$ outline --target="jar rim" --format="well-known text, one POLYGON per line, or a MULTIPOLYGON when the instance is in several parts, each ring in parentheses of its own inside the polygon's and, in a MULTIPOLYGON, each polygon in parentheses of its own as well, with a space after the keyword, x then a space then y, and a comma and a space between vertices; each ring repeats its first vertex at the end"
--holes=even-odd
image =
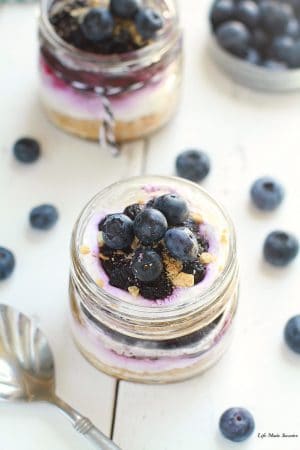
POLYGON ((154 175, 148 175, 146 176, 136 176, 119 181, 108 186, 95 195, 86 205, 81 212, 75 224, 72 235, 71 242, 71 248, 72 262, 79 270, 80 276, 84 284, 89 287, 89 294, 95 299, 101 298, 101 304, 88 296, 87 304, 91 307, 91 313, 96 310, 103 309, 112 312, 116 312, 124 317, 133 318, 146 322, 150 320, 158 323, 164 320, 172 320, 175 316, 180 317, 192 314, 202 308, 207 307, 212 304, 221 293, 225 283, 229 279, 228 285, 231 281, 230 276, 237 268, 236 255, 236 235, 234 226, 232 221, 226 210, 204 189, 193 182, 177 177, 154 175), (154 306, 145 304, 139 305, 135 303, 130 304, 124 300, 108 292, 97 284, 87 270, 81 260, 79 253, 77 244, 80 236, 80 230, 88 213, 95 204, 95 202, 105 197, 107 193, 123 184, 141 181, 144 185, 155 183, 160 186, 164 186, 164 183, 179 183, 198 191, 208 199, 217 209, 222 215, 228 226, 228 252, 223 271, 219 274, 206 291, 199 293, 194 293, 188 300, 185 298, 174 303, 154 306), (152 316, 155 310, 155 317, 152 316))
POLYGON ((88 52, 75 47, 63 40, 55 31, 49 20, 49 14, 48 16, 49 7, 53 2, 53 0, 41 0, 40 7, 40 13, 39 20, 40 28, 47 33, 47 38, 53 46, 65 52, 71 57, 75 56, 78 60, 112 69, 118 67, 123 64, 130 65, 137 63, 142 66, 146 63, 149 56, 156 53, 168 51, 169 47, 171 49, 181 33, 178 13, 177 0, 164 0, 169 11, 173 11, 172 16, 172 20, 169 25, 159 37, 159 38, 148 45, 139 49, 130 52, 117 54, 109 54, 107 55, 88 52))

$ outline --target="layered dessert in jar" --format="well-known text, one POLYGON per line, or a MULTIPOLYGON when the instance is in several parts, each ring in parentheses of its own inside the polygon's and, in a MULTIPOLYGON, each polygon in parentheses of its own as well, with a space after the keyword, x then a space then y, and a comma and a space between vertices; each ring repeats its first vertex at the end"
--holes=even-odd
POLYGON ((40 51, 39 66, 41 99, 48 117, 59 127, 84 138, 95 140, 106 138, 108 142, 120 142, 139 138, 155 131, 169 120, 176 109, 180 88, 182 65, 182 34, 178 21, 177 10, 172 0, 42 0, 42 9, 39 29, 40 51))
POLYGON ((229 341, 238 298, 238 271, 236 255, 234 228, 227 214, 209 195, 196 184, 181 179, 156 176, 132 178, 112 185, 94 197, 82 212, 74 228, 72 239, 72 260, 70 286, 71 326, 76 344, 85 357, 98 368, 116 377, 134 381, 160 383, 182 380, 200 373, 216 362, 226 349, 229 341))

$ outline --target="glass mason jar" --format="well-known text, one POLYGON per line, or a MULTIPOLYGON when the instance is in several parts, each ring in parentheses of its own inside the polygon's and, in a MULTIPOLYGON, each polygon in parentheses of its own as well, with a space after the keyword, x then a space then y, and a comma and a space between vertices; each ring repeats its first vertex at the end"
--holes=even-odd
POLYGON ((41 99, 47 115, 54 124, 67 131, 87 139, 98 140, 105 133, 108 140, 120 142, 137 139, 155 131, 166 123, 175 111, 179 97, 182 72, 182 31, 179 25, 177 10, 173 0, 149 0, 148 2, 163 14, 165 21, 164 29, 155 41, 140 49, 127 53, 107 55, 92 54, 78 49, 63 41, 56 33, 49 20, 49 11, 54 0, 42 0, 39 28, 40 53, 39 66, 41 99))
POLYGON ((97 368, 115 377, 138 382, 161 383, 178 381, 197 375, 215 363, 221 356, 229 343, 238 300, 238 272, 235 231, 232 222, 223 208, 198 185, 178 178, 154 176, 132 178, 114 184, 100 192, 86 205, 74 227, 71 244, 70 305, 72 334, 81 353, 97 368), (147 201, 158 188, 160 193, 179 192, 191 204, 196 206, 202 216, 214 227, 222 245, 216 271, 207 286, 200 289, 196 286, 182 289, 183 293, 173 301, 151 301, 123 295, 124 291, 114 288, 110 291, 97 281, 91 271, 87 267, 85 256, 82 251, 86 243, 87 230, 95 220, 105 210, 104 216, 109 212, 120 212, 127 206, 139 200, 147 201))

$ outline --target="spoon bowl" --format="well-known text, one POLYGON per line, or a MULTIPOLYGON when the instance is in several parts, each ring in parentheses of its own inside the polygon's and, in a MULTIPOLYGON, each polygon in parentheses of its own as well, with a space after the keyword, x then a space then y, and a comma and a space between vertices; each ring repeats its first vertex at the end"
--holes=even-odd
POLYGON ((0 401, 47 402, 56 406, 68 417, 77 432, 82 434, 100 450, 121 450, 115 444, 91 423, 89 419, 83 416, 55 395, 55 373, 54 358, 46 337, 38 327, 26 316, 7 305, 0 304, 0 401))
POLYGON ((48 396, 55 393, 55 378, 54 359, 46 338, 39 328, 23 314, 5 305, 0 305, 0 400, 16 400, 20 401, 47 400, 48 396))

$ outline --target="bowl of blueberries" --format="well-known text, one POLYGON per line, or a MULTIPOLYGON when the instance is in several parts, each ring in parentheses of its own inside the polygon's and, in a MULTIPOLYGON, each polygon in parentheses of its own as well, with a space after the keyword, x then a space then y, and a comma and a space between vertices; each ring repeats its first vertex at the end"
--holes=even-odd
POLYGON ((213 58, 222 69, 234 80, 252 88, 268 91, 292 91, 300 88, 300 0, 215 0, 211 6, 209 19, 212 33, 212 38, 210 42, 210 50, 213 58))

